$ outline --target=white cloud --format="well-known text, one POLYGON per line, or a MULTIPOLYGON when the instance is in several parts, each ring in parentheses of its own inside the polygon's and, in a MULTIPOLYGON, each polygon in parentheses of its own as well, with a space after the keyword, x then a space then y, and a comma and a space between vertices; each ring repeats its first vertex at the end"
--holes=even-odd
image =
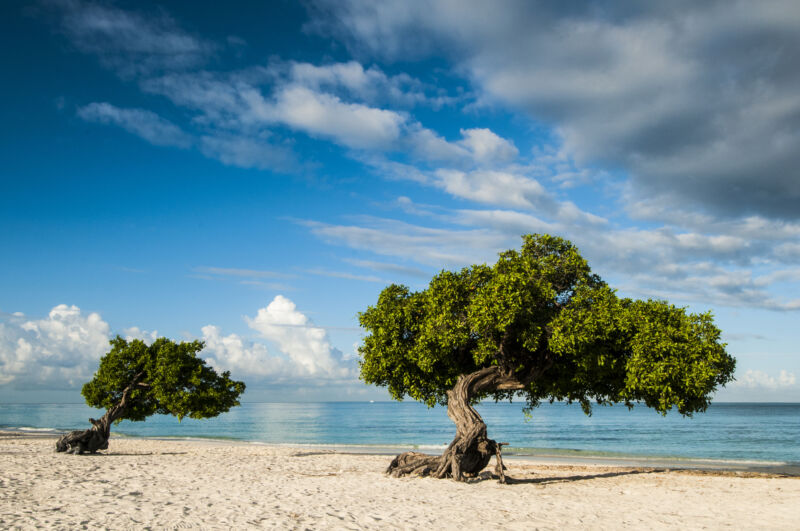
POLYGON ((743 376, 737 376, 737 380, 730 385, 734 387, 741 387, 753 389, 775 390, 788 388, 796 385, 796 378, 794 374, 782 369, 777 376, 771 376, 763 371, 748 369, 743 376))
POLYGON ((419 81, 406 74, 388 76, 376 66, 365 67, 358 62, 352 61, 319 65, 295 62, 290 63, 288 79, 291 83, 304 86, 317 92, 331 92, 354 97, 373 104, 388 103, 404 106, 411 106, 419 103, 430 104, 437 107, 454 100, 441 94, 428 95, 425 90, 431 90, 419 81))
POLYGON ((291 376, 292 372, 285 358, 271 354, 263 343, 248 341, 236 334, 223 335, 219 327, 212 325, 207 325, 201 328, 202 334, 201 338, 205 343, 205 348, 201 354, 215 369, 231 371, 234 377, 243 378, 254 376, 262 378, 269 377, 279 378, 291 376))
POLYGON ((84 316, 78 307, 61 304, 53 308, 45 319, 27 319, 21 315, 14 315, 4 323, 0 321, 0 385, 9 384, 19 388, 44 387, 60 389, 76 387, 85 382, 96 369, 98 360, 109 348, 109 326, 96 312, 84 316))
POLYGON ((141 330, 139 327, 133 326, 123 330, 121 336, 127 341, 140 340, 149 345, 159 338, 159 334, 156 330, 150 331, 141 330))
POLYGON ((291 80, 306 86, 318 89, 325 86, 342 86, 353 92, 359 93, 374 90, 375 85, 386 81, 386 75, 376 68, 365 70, 361 64, 355 61, 351 61, 344 63, 335 63, 327 65, 319 66, 308 63, 291 63, 291 80))
POLYGON ((438 164, 448 164, 457 168, 477 168, 481 169, 504 168, 517 160, 519 152, 512 142, 499 136, 488 128, 460 129, 462 139, 452 142, 447 140, 418 122, 408 124, 405 140, 415 158, 423 162, 438 164))
POLYGON ((408 127, 405 141, 408 145, 412 154, 419 160, 430 163, 445 162, 459 164, 469 159, 470 155, 468 151, 458 144, 449 142, 433 131, 423 127, 419 124, 413 124, 408 127))
POLYGON ((306 376, 345 377, 349 371, 341 365, 341 352, 331 346, 325 330, 314 326, 307 316, 297 310, 296 305, 285 297, 278 294, 267 307, 261 308, 253 318, 245 318, 250 327, 260 333, 262 337, 276 343, 282 353, 286 354, 298 373, 306 376))
POLYGON ((461 133, 464 138, 459 143, 468 149, 478 163, 485 164, 509 163, 515 160, 520 153, 514 144, 508 140, 502 138, 489 129, 483 128, 476 128, 474 129, 461 129, 461 133))
POLYGON ((452 195, 485 204, 504 205, 525 208, 532 208, 547 195, 545 190, 536 180, 508 172, 489 170, 481 170, 469 172, 447 169, 441 169, 434 172, 438 185, 452 195))
POLYGON ((354 149, 387 149, 403 135, 407 119, 403 114, 356 101, 346 101, 339 95, 326 92, 316 85, 308 86, 281 78, 278 71, 253 69, 248 71, 229 73, 214 73, 210 72, 170 74, 154 79, 145 80, 141 85, 144 90, 166 96, 179 106, 202 112, 194 119, 196 123, 215 127, 222 131, 203 138, 204 153, 226 163, 254 167, 265 167, 286 161, 272 153, 276 148, 264 144, 264 137, 275 133, 270 128, 283 126, 354 149), (272 81, 272 90, 265 90, 259 85, 265 81, 272 81), (259 149, 268 151, 267 156, 258 156, 259 149), (218 153, 229 153, 227 159, 218 153))
POLYGON ((288 86, 276 93, 276 102, 270 113, 276 119, 290 127, 304 131, 313 136, 327 137, 347 147, 358 148, 386 149, 401 136, 401 128, 406 121, 405 117, 396 112, 367 106, 362 104, 344 102, 335 96, 316 92, 301 86, 288 86))
MULTIPOLYGON (((224 335, 218 326, 208 325, 201 328, 201 339, 207 344, 200 355, 217 369, 231 371, 234 377, 258 384, 292 381, 317 382, 351 382, 355 376, 355 362, 333 347, 324 328, 315 326, 289 299, 279 295, 267 306, 259 310, 254 318, 244 318, 252 329, 258 332, 262 339, 274 342, 278 347, 274 354, 263 341, 246 339, 236 334, 224 335)), ((53 308, 44 319, 27 319, 21 313, 5 314, 4 322, 0 322, 0 385, 23 389, 35 388, 74 389, 88 381, 96 370, 100 359, 109 349, 110 327, 97 313, 83 314, 78 307, 62 304, 53 308)), ((149 344, 160 336, 157 331, 146 331, 134 326, 123 330, 121 334, 126 340, 140 339, 149 344)))
POLYGON ((202 340, 207 344, 202 354, 213 367, 222 370, 230 370, 234 376, 260 384, 292 382, 296 383, 350 381, 355 377, 355 365, 353 360, 346 359, 339 350, 333 347, 325 329, 314 325, 308 317, 298 310, 293 301, 279 294, 266 307, 259 309, 254 317, 244 317, 248 326, 259 334, 260 339, 272 342, 278 349, 273 353, 263 341, 244 338, 237 334, 224 335, 218 326, 208 325, 202 328, 202 340))
POLYGON ((162 146, 172 146, 182 148, 189 148, 192 143, 191 137, 174 124, 150 111, 141 109, 125 109, 114 106, 108 103, 101 103, 95 102, 79 108, 77 112, 78 116, 86 121, 116 125, 132 133, 155 145, 162 146))

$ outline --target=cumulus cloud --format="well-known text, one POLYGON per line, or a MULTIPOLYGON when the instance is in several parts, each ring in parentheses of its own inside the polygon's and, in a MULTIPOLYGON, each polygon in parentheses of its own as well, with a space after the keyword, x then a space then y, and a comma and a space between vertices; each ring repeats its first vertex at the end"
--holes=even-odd
POLYGON ((77 115, 87 121, 99 123, 116 125, 132 133, 155 145, 188 148, 192 143, 191 137, 170 121, 164 119, 150 111, 142 109, 130 109, 120 108, 104 102, 94 102, 78 109, 77 115))
POLYGON ((225 335, 217 325, 203 326, 201 339, 207 344, 202 354, 213 367, 222 370, 229 370, 240 377, 248 376, 259 383, 342 381, 354 379, 355 364, 332 345, 325 329, 314 325, 308 317, 298 310, 294 302, 279 294, 265 307, 259 309, 254 317, 245 317, 248 326, 259 334, 259 340, 249 339, 237 334, 225 335), (266 344, 264 339, 278 348, 274 351, 266 344))
POLYGON ((777 376, 772 376, 762 371, 749 369, 744 375, 738 376, 736 381, 729 385, 736 387, 740 387, 752 389, 777 390, 796 386, 796 378, 794 374, 782 369, 777 376))
POLYGON ((136 326, 123 329, 121 336, 127 341, 140 340, 149 345, 155 341, 160 336, 156 330, 150 331, 143 330, 136 326))
POLYGON ((97 313, 83 314, 78 307, 61 304, 54 307, 44 319, 28 319, 20 314, 15 314, 0 324, 0 385, 11 385, 17 388, 45 387, 58 389, 73 388, 83 383, 94 371, 99 358, 108 350, 109 326, 97 313))
POLYGON ((800 143, 800 73, 794 61, 800 49, 800 18, 792 0, 760 2, 680 2, 639 4, 619 3, 599 9, 592 2, 557 4, 519 0, 506 3, 502 9, 485 2, 374 3, 361 0, 317 0, 311 12, 315 18, 308 27, 343 39, 357 55, 404 60, 444 54, 466 71, 487 101, 501 101, 528 112, 536 120, 552 124, 562 136, 564 147, 583 163, 590 161, 627 169, 633 180, 633 191, 640 197, 656 195, 673 209, 689 204, 734 217, 745 213, 771 218, 798 219, 800 210, 795 207, 800 197, 800 151, 793 148, 800 143))
MULTIPOLYGON (((260 340, 249 339, 234 333, 225 335, 220 327, 213 325, 202 326, 200 339, 207 345, 200 354, 216 369, 232 371, 234 377, 258 383, 302 381, 308 383, 323 381, 341 383, 355 379, 355 362, 333 346, 325 329, 314 325, 288 298, 279 295, 253 317, 245 319, 249 326, 258 333, 260 340), (277 347, 273 352, 266 342, 273 343, 277 347)), ((62 304, 53 308, 45 319, 29 319, 19 313, 5 314, 0 322, 0 385, 23 389, 37 388, 60 389, 75 389, 88 381, 96 370, 100 359, 109 350, 110 328, 98 313, 83 314, 78 307, 62 304)), ((158 331, 148 331, 132 326, 119 333, 128 341, 139 339, 149 344, 159 337, 158 331)), ((233 270, 235 275, 243 270, 233 270)))
POLYGON ((313 325, 306 315, 298 311, 295 304, 285 296, 277 295, 268 306, 261 308, 253 318, 246 318, 248 325, 266 339, 275 342, 282 353, 286 354, 298 373, 307 376, 325 376, 330 377, 347 375, 347 369, 341 365, 342 353, 331 345, 325 330, 313 325))
POLYGON ((206 346, 201 355, 216 369, 231 371, 235 375, 251 375, 263 378, 286 376, 291 373, 285 358, 271 354, 263 343, 249 341, 236 334, 224 335, 219 327, 214 325, 207 325, 201 328, 202 335, 201 339, 205 342, 206 346))

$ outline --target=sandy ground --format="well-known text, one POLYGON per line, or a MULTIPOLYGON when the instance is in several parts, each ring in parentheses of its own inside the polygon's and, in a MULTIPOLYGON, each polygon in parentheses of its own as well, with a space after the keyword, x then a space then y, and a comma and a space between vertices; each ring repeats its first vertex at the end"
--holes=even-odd
POLYGON ((0 529, 52 528, 57 529, 169 529, 190 528, 213 529, 576 529, 800 529, 800 479, 794 478, 577 465, 558 465, 515 460, 507 463, 515 484, 499 485, 488 473, 468 484, 425 478, 388 478, 381 473, 391 458, 378 455, 357 455, 258 445, 112 438, 109 450, 98 456, 77 456, 54 453, 54 438, 0 435, 0 529))

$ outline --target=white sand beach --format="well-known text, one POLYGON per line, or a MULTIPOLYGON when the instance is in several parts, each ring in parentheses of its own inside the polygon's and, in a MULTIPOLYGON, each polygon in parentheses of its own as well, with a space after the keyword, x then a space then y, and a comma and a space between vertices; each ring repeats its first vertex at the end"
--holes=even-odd
POLYGON ((507 462, 514 484, 502 485, 485 474, 469 484, 426 478, 389 478, 382 473, 391 458, 380 455, 357 455, 287 447, 217 442, 112 438, 109 450, 98 456, 77 456, 54 453, 54 438, 1 434, 0 439, 0 529, 124 529, 164 529, 187 528, 218 529, 592 529, 797 529, 800 521, 800 478, 790 477, 559 464, 514 460, 507 462))

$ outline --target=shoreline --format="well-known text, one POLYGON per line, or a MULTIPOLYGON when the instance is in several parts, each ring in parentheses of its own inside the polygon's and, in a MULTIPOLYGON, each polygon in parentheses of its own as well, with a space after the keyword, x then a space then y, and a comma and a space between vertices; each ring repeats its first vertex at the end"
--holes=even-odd
MULTIPOLYGON (((800 477, 800 463, 767 462, 754 460, 727 460, 698 458, 645 456, 565 455, 554 454, 542 449, 541 453, 527 453, 523 454, 503 453, 504 461, 549 465, 617 467, 629 469, 639 469, 677 471, 692 471, 723 475, 746 475, 770 477, 800 477)), ((419 451, 433 455, 439 455, 444 449, 414 446, 371 445, 280 443, 273 443, 231 438, 170 436, 136 436, 116 434, 112 432, 110 443, 121 440, 138 440, 220 445, 261 446, 269 448, 285 448, 298 450, 327 452, 345 455, 370 455, 392 457, 406 451, 419 451)), ((51 439, 54 443, 63 431, 43 429, 23 429, 19 430, 4 428, 0 430, 0 438, 8 437, 13 438, 51 439)))
POLYGON ((594 464, 555 464, 522 459, 506 462, 510 484, 500 485, 489 469, 465 483, 417 477, 393 478, 384 475, 388 457, 377 454, 351 454, 321 449, 207 440, 164 440, 137 438, 113 438, 108 450, 94 456, 77 456, 54 452, 52 436, 16 436, 7 432, 0 434, 0 528, 163 528, 196 527, 207 529, 252 528, 287 529, 490 529, 670 529, 707 528, 796 529, 800 478, 758 474, 609 466, 594 464))

